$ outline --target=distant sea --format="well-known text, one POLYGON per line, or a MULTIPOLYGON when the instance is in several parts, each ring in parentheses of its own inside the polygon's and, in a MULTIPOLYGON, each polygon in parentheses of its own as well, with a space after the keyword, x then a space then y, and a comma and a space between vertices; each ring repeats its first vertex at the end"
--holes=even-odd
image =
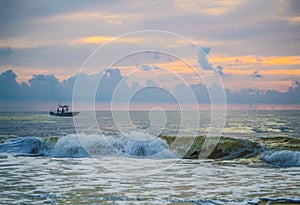
MULTIPOLYGON (((63 104, 65 103, 51 102, 0 102, 0 111, 48 111, 51 109, 56 110, 57 104, 63 104)), ((197 105, 186 103, 179 105, 175 103, 139 103, 130 103, 129 105, 130 109, 135 110, 148 110, 154 107, 159 107, 165 110, 181 110, 179 109, 188 110, 195 109, 196 106, 200 110, 211 110, 211 104, 204 103, 200 103, 197 105)), ((227 104, 226 107, 227 110, 300 110, 300 104, 284 104, 276 103, 272 104, 268 103, 265 104, 261 103, 256 103, 242 104, 237 103, 233 104, 227 104)), ((96 102, 95 106, 91 107, 91 103, 76 103, 76 107, 81 110, 79 111, 110 110, 111 108, 111 103, 105 102, 96 102)), ((123 110, 128 108, 127 104, 118 103, 120 104, 114 104, 115 108, 120 109, 118 110, 123 110)), ((223 109, 223 105, 215 104, 215 109, 223 109)), ((72 101, 66 104, 72 105, 72 101)))
MULTIPOLYGON (((130 122, 125 121, 120 125, 115 124, 113 112, 105 111, 105 106, 95 112, 82 110, 75 118, 49 116, 48 108, 43 111, 9 111, 9 107, 1 106, 0 119, 0 203, 5 204, 168 204, 274 204, 300 204, 300 112, 299 105, 228 105, 227 115, 222 134, 205 158, 201 158, 201 151, 212 146, 206 143, 211 121, 209 105, 200 105, 201 109, 200 113, 201 119, 198 125, 194 126, 194 110, 183 110, 185 116, 189 116, 182 125, 182 112, 166 108, 163 117, 166 121, 154 121, 153 112, 147 110, 149 105, 144 105, 129 113, 130 122)), ((121 115, 127 112, 120 110, 121 115)))

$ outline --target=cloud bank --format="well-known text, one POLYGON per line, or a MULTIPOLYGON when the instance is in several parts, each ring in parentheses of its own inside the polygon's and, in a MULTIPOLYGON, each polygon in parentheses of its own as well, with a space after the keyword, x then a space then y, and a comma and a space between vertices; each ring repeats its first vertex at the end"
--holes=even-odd
MULTIPOLYGON (((91 86, 97 85, 100 76, 104 76, 99 84, 95 97, 95 102, 110 102, 114 91, 121 83, 122 93, 128 94, 137 92, 132 99, 132 102, 176 102, 175 96, 185 95, 188 89, 192 90, 196 98, 199 103, 210 103, 210 98, 206 86, 200 83, 188 85, 182 84, 178 84, 174 87, 173 94, 159 88, 157 84, 152 80, 148 80, 144 87, 137 82, 127 83, 125 78, 118 68, 108 70, 104 73, 99 73, 90 75, 84 74, 79 74, 84 83, 83 88, 87 93, 91 86)), ((61 82, 53 75, 33 75, 31 79, 26 83, 17 83, 16 80, 17 76, 12 70, 8 70, 0 74, 0 103, 19 102, 53 102, 57 103, 66 102, 71 102, 75 82, 78 75, 69 78, 61 82)), ((295 81, 293 86, 289 87, 288 92, 281 92, 274 90, 245 89, 241 89, 240 91, 234 91, 229 89, 225 89, 226 97, 228 103, 300 103, 300 81, 295 81)), ((84 102, 84 97, 82 99, 84 102)))

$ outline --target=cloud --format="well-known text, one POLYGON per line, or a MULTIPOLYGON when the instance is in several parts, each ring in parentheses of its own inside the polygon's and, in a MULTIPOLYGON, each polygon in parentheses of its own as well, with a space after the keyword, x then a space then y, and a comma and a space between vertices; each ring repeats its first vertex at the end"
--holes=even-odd
POLYGON ((208 70, 212 70, 213 68, 212 64, 209 61, 207 57, 208 53, 209 55, 210 49, 209 47, 201 47, 198 52, 198 61, 200 65, 203 68, 201 69, 208 70))
MULTIPOLYGON (((136 3, 138 8, 121 1, 103 2, 90 1, 84 3, 76 0, 69 5, 70 1, 62 2, 54 1, 43 3, 33 1, 27 2, 9 1, 1 1, 0 12, 0 40, 8 39, 10 44, 3 47, 21 46, 25 48, 32 46, 40 48, 36 49, 23 49, 12 54, 5 61, 5 65, 20 66, 26 66, 33 70, 38 66, 46 67, 50 70, 60 66, 67 73, 71 66, 80 67, 86 56, 95 49, 95 45, 101 44, 121 34, 135 30, 146 29, 162 29, 181 34, 202 42, 210 42, 206 44, 219 54, 237 55, 241 54, 250 55, 299 55, 298 39, 299 28, 288 24, 279 11, 283 10, 284 14, 289 15, 289 11, 284 11, 285 7, 280 7, 277 1, 272 3, 258 0, 238 1, 237 5, 229 6, 225 1, 205 2, 192 4, 179 2, 172 4, 158 2, 152 3, 159 12, 154 15, 148 3, 136 3), (230 8, 226 13, 219 16, 213 16, 200 12, 198 7, 205 7, 204 4, 219 8, 230 8), (118 21, 121 20, 121 24, 111 24, 107 21, 118 21), (59 56, 68 56, 64 59, 60 59, 59 56), (126 19, 120 19, 123 15, 126 19), (77 55, 81 52, 82 56, 77 55), (79 63, 71 63, 77 61, 79 63)), ((291 4, 296 4, 290 7, 296 10, 298 0, 293 0, 291 4)), ((206 62, 203 67, 209 70, 211 66, 206 62)), ((150 56, 154 58, 161 57, 156 55, 150 56)))
MULTIPOLYGON (((0 74, 0 102, 16 102, 20 103, 25 102, 40 102, 55 103, 68 102, 72 101, 72 95, 74 87, 74 84, 78 75, 71 77, 61 83, 54 75, 33 75, 32 79, 29 80, 29 84, 24 83, 20 84, 16 82, 16 75, 12 70, 8 70, 0 74)), ((172 94, 160 87, 157 83, 150 79, 146 81, 145 86, 141 86, 136 82, 132 82, 130 87, 126 82, 119 69, 116 68, 107 70, 105 73, 100 73, 89 75, 81 73, 80 76, 82 85, 80 87, 83 94, 93 90, 93 86, 97 86, 100 78, 101 80, 96 93, 95 100, 97 102, 110 102, 113 94, 116 88, 122 89, 121 95, 129 95, 134 93, 139 90, 138 94, 132 98, 132 102, 176 102, 172 94)), ((227 89, 225 90, 227 101, 231 103, 270 103, 274 102, 283 103, 300 103, 300 82, 295 80, 290 88, 285 92, 280 92, 273 89, 264 91, 250 88, 245 88, 238 91, 227 89)), ((183 96, 192 89, 198 102, 210 103, 210 99, 207 87, 202 83, 188 85, 182 84, 177 84, 174 88, 174 96, 183 96)), ((126 99, 118 95, 119 100, 126 99)), ((84 94, 80 100, 84 100, 84 94)))
POLYGON ((150 71, 152 67, 153 66, 145 65, 140 65, 142 66, 138 66, 144 71, 150 71))
POLYGON ((71 41, 70 44, 94 44, 99 45, 107 43, 123 43, 138 44, 145 41, 145 39, 140 37, 136 37, 134 38, 130 37, 126 37, 118 38, 114 36, 87 36, 89 37, 85 37, 77 39, 71 41))
POLYGON ((6 71, 2 73, 1 72, 0 78, 2 84, 3 82, 3 85, 10 86, 13 84, 15 84, 15 81, 17 76, 12 70, 8 70, 6 71))
MULTIPOLYGON (((36 26, 39 20, 43 20, 49 17, 78 13, 84 11, 99 10, 103 10, 120 3, 118 0, 111 2, 110 1, 104 2, 100 2, 93 0, 87 2, 83 2, 79 0, 67 0, 63 2, 58 0, 54 0, 44 3, 33 1, 24 1, 20 2, 17 0, 11 0, 7 1, 0 1, 0 26, 1 30, 0 35, 2 37, 9 37, 22 35, 26 32, 32 33, 32 28, 37 29, 33 26, 36 26), (22 33, 19 32, 22 31, 22 33)), ((67 31, 62 26, 62 30, 67 31)))
POLYGON ((58 80, 54 75, 33 75, 33 78, 29 80, 30 90, 30 95, 33 100, 37 100, 41 99, 46 100, 53 100, 60 101, 59 96, 63 96, 61 85, 58 80))
POLYGON ((150 80, 147 80, 145 85, 148 86, 158 86, 153 80, 149 79, 150 80))
POLYGON ((146 54, 147 59, 153 60, 157 60, 160 59, 160 54, 161 54, 159 50, 152 51, 148 50, 146 52, 147 56, 146 54))
POLYGON ((20 88, 18 83, 16 81, 16 75, 12 70, 8 70, 0 74, 0 100, 3 101, 11 100, 15 101, 15 100, 17 101, 20 96, 21 89, 18 88, 20 88))
POLYGON ((159 49, 158 51, 154 51, 154 54, 153 59, 159 59, 159 53, 160 55, 159 49))
POLYGON ((175 1, 176 5, 181 12, 192 13, 200 13, 198 12, 204 13, 210 15, 220 15, 225 13, 228 12, 239 3, 239 1, 233 0, 224 0, 206 1, 196 2, 192 0, 184 1, 177 0, 175 1))
POLYGON ((202 50, 205 55, 208 55, 210 53, 211 49, 212 48, 206 47, 201 47, 202 50))
POLYGON ((299 0, 291 0, 287 1, 288 4, 291 12, 293 15, 295 15, 299 16, 300 14, 300 4, 299 0))
POLYGON ((223 76, 225 76, 225 73, 223 71, 223 67, 222 66, 218 66, 214 69, 216 74, 222 77, 223 76))
POLYGON ((153 81, 152 80, 148 80, 145 85, 144 87, 139 88, 138 93, 137 91, 133 97, 132 96, 131 102, 172 102, 176 102, 176 100, 172 94, 168 91, 165 89, 164 89, 158 85, 153 81))
POLYGON ((209 47, 201 47, 199 50, 198 57, 198 61, 203 70, 213 70, 217 75, 221 76, 225 76, 225 73, 223 71, 223 67, 219 65, 220 66, 214 67, 209 61, 208 56, 211 50, 209 47))
POLYGON ((164 68, 154 65, 152 65, 152 68, 156 70, 166 70, 164 68))
POLYGON ((157 70, 164 70, 164 68, 154 65, 142 65, 137 67, 141 69, 144 71, 151 71, 152 69, 157 70))
POLYGON ((59 39, 54 40, 36 39, 28 38, 24 38, 21 37, 17 38, 10 38, 0 39, 0 45, 7 45, 9 48, 14 49, 29 49, 33 48, 46 47, 46 46, 63 44, 67 43, 63 40, 57 40, 59 39))
MULTIPOLYGON (((227 56, 231 59, 231 63, 237 58, 244 63, 248 63, 241 56, 260 56, 264 59, 262 67, 269 64, 268 68, 264 67, 258 74, 263 76, 272 74, 277 65, 283 74, 280 79, 277 71, 278 83, 295 80, 299 75, 299 70, 291 77, 286 74, 294 69, 298 69, 299 60, 287 59, 281 62, 274 60, 268 60, 266 56, 285 56, 289 58, 293 56, 298 56, 300 51, 299 41, 300 25, 290 23, 288 19, 292 18, 298 22, 299 18, 299 0, 277 1, 272 2, 256 0, 235 1, 234 5, 225 5, 228 1, 203 2, 192 4, 188 2, 183 3, 151 2, 133 2, 129 4, 125 1, 110 1, 100 2, 94 1, 82 2, 77 0, 73 1, 60 2, 56 0, 44 2, 32 1, 24 1, 20 2, 13 0, 9 1, 0 1, 0 61, 2 68, 13 67, 18 74, 29 76, 33 73, 38 73, 38 69, 43 70, 43 73, 55 73, 55 77, 69 76, 75 73, 87 57, 97 46, 114 37, 131 31, 145 29, 161 29, 177 33, 192 39, 197 42, 204 42, 199 45, 209 45, 210 48, 203 48, 203 53, 199 54, 198 60, 204 69, 215 71, 215 66, 210 63, 208 57, 211 48, 214 52, 214 56, 227 56), (201 10, 220 9, 228 8, 226 12, 219 15, 209 15, 201 10), (157 12, 153 13, 153 6, 157 12), (210 5, 213 7, 207 7, 203 5, 210 5)), ((150 53, 148 58, 163 58, 163 50, 164 42, 160 43, 163 47, 155 46, 158 42, 149 41, 149 45, 153 45, 154 50, 161 48, 162 54, 150 53)), ((236 68, 222 62, 216 62, 225 69, 218 69, 220 75, 236 68)), ((250 84, 254 82, 253 65, 240 65, 238 66, 251 68, 245 76, 252 78, 250 84)), ((102 59, 97 68, 104 67, 107 62, 112 62, 116 59, 109 59, 112 55, 108 53, 108 58, 102 59)), ((141 61, 134 64, 158 64, 158 62, 141 61)), ((113 52, 120 52, 118 45, 114 44, 113 52)), ((154 71, 155 67, 153 66, 149 70, 154 71)), ((269 82, 269 87, 273 85, 269 82)))
POLYGON ((253 73, 253 77, 256 79, 260 79, 264 77, 260 74, 259 70, 255 70, 253 73))
POLYGON ((263 61, 263 59, 262 59, 258 57, 257 56, 256 61, 258 65, 262 63, 263 61))
MULTIPOLYGON (((1 65, 21 66, 29 68, 33 70, 37 69, 37 67, 47 68, 50 72, 53 69, 65 67, 69 68, 71 67, 75 68, 79 68, 82 64, 86 58, 92 51, 93 47, 90 45, 83 46, 79 45, 71 45, 67 46, 63 45, 53 45, 49 46, 45 46, 34 48, 10 49, 6 49, 2 50, 2 54, 4 51, 4 55, 1 59, 1 65)), ((67 69, 64 69, 65 73, 69 73, 67 69)))
POLYGON ((0 47, 0 59, 12 53, 14 51, 9 47, 0 47))

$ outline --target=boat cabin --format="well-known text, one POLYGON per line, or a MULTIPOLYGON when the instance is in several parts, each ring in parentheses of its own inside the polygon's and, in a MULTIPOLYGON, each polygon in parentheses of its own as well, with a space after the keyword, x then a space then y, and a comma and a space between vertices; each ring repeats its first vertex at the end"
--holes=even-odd
POLYGON ((50 114, 50 115, 57 116, 74 116, 78 114, 80 112, 73 112, 69 111, 70 106, 68 105, 58 105, 56 111, 57 112, 53 112, 51 109, 50 114))

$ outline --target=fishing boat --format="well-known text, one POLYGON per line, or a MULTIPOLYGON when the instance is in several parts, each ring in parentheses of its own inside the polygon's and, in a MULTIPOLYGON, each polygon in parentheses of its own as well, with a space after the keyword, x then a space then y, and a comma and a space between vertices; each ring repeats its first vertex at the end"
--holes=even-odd
POLYGON ((54 113, 51 109, 50 114, 50 115, 55 116, 70 117, 74 116, 80 113, 78 112, 70 112, 69 109, 70 106, 68 105, 58 105, 57 107, 57 111, 55 112, 54 113))

